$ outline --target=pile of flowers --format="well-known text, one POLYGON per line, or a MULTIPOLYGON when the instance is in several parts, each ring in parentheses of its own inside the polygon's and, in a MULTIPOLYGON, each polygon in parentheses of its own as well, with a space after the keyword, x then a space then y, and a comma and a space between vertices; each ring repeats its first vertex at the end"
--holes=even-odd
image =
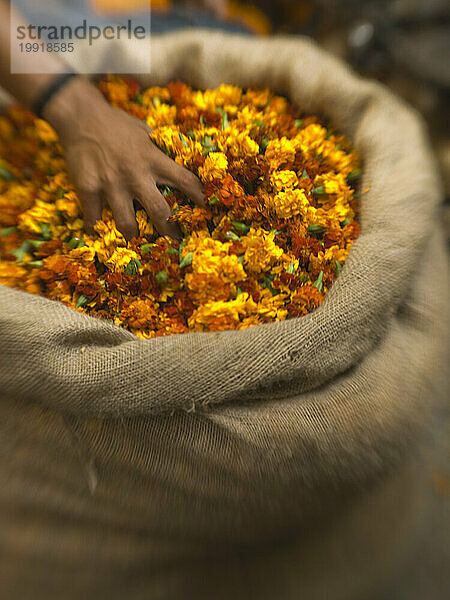
POLYGON ((0 283, 57 300, 78 311, 113 322, 142 338, 188 332, 238 329, 307 314, 320 305, 344 263, 359 230, 356 185, 361 172, 358 157, 345 137, 336 133, 317 117, 301 115, 286 99, 265 90, 246 89, 224 84, 214 90, 199 91, 179 82, 143 90, 132 79, 113 77, 101 81, 99 87, 111 103, 146 121, 152 129, 151 139, 168 155, 197 174, 204 184, 207 208, 194 207, 181 192, 166 187, 162 191, 183 234, 182 242, 159 236, 143 209, 136 212, 140 236, 127 242, 116 227, 110 211, 105 209, 92 237, 84 233, 81 205, 67 175, 63 152, 54 129, 25 110, 13 107, 0 120, 0 283))

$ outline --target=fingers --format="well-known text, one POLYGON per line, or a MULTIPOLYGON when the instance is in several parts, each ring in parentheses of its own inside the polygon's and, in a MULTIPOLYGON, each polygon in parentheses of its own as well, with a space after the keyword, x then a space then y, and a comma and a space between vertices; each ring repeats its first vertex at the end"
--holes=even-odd
POLYGON ((115 222, 117 227, 127 240, 138 236, 138 228, 134 211, 131 194, 124 188, 119 185, 116 185, 107 189, 106 196, 108 203, 113 213, 115 222))
POLYGON ((150 182, 148 184, 135 186, 134 190, 138 200, 152 220, 160 235, 167 235, 177 240, 181 240, 182 236, 178 227, 175 223, 171 223, 166 220, 172 215, 169 207, 163 196, 159 191, 154 183, 150 182))
POLYGON ((163 185, 169 185, 178 189, 184 193, 196 204, 201 207, 206 207, 203 188, 202 184, 196 175, 184 167, 180 165, 168 157, 163 153, 158 151, 158 156, 154 171, 157 183, 163 185))
POLYGON ((87 233, 94 234, 94 226, 97 221, 101 219, 103 202, 100 195, 98 192, 84 192, 79 194, 83 209, 83 216, 87 233))

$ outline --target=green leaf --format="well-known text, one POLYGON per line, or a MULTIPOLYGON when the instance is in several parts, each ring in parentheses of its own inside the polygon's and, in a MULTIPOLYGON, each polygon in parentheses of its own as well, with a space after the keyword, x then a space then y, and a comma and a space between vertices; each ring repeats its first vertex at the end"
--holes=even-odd
POLYGON ((203 156, 207 156, 210 152, 214 152, 218 150, 217 144, 213 143, 212 137, 208 135, 206 135, 201 142, 200 142, 203 148, 203 153, 202 151, 203 156))
POLYGON ((138 269, 143 266, 142 265, 138 259, 132 259, 128 264, 125 269, 124 272, 125 274, 130 276, 134 276, 138 273, 138 269))
POLYGON ((304 123, 303 119, 296 119, 294 122, 295 125, 297 129, 298 129, 302 128, 304 123))
POLYGON ((82 238, 79 238, 75 236, 68 242, 68 246, 71 250, 76 248, 81 247, 80 244, 84 245, 84 242, 82 238))
POLYGON ((162 270, 156 274, 156 279, 159 285, 162 287, 166 284, 167 284, 168 278, 166 271, 162 270))
POLYGON ((43 240, 28 239, 30 240, 26 240, 29 244, 31 248, 37 249, 45 243, 45 241, 43 240))
POLYGON ((273 280, 275 277, 275 275, 265 275, 262 279, 262 286, 268 289, 269 289, 273 296, 274 295, 278 295, 279 291, 274 289, 272 285, 273 280))
POLYGON ((39 225, 41 232, 42 237, 46 240, 51 240, 52 236, 50 228, 48 224, 46 223, 40 222, 39 225))
POLYGON ((225 235, 226 238, 233 241, 240 241, 240 239, 238 235, 237 235, 232 231, 227 231, 225 235))
POLYGON ((10 254, 14 255, 16 258, 16 262, 23 262, 24 259, 26 254, 30 252, 31 248, 29 243, 26 239, 21 245, 21 246, 11 251, 10 254))
POLYGON ((322 185, 312 189, 311 192, 314 195, 322 195, 326 194, 326 191, 325 186, 322 185))
POLYGON ((183 268, 188 266, 192 264, 193 254, 192 252, 188 252, 183 258, 179 264, 180 268, 183 268))
POLYGON ((357 179, 361 176, 362 170, 359 168, 352 171, 348 174, 346 178, 347 182, 351 182, 357 179))
POLYGON ((323 279, 324 273, 325 272, 321 271, 317 279, 312 285, 318 289, 321 293, 323 290, 323 279))
POLYGON ((171 246, 169 246, 165 251, 166 254, 171 255, 177 255, 179 254, 179 250, 171 246))
POLYGON ((261 128, 265 126, 265 124, 264 122, 257 119, 253 121, 253 124, 257 126, 259 128, 261 128))
POLYGON ((294 263, 290 263, 286 270, 287 273, 291 274, 295 274, 295 265, 294 263))
POLYGON ((141 93, 137 93, 135 99, 138 104, 142 106, 143 104, 143 97, 141 93))
POLYGON ((189 146, 189 145, 186 141, 182 133, 180 132, 179 131, 179 136, 185 148, 188 148, 189 146))
POLYGON ((75 309, 79 309, 77 308, 82 307, 85 305, 89 302, 88 298, 82 294, 81 294, 78 299, 75 306, 75 309))
POLYGON ((265 152, 267 148, 269 143, 269 139, 267 138, 263 138, 260 145, 263 152, 265 152))
POLYGON ((185 240, 182 240, 179 245, 178 251, 179 253, 179 262, 181 262, 182 258, 182 251, 186 244, 185 240))
POLYGON ((152 243, 146 243, 141 246, 140 251, 142 255, 145 255, 149 253, 152 247, 155 247, 156 244, 152 243))
POLYGON ((334 261, 336 268, 336 273, 338 276, 341 272, 343 267, 342 266, 339 261, 335 260, 334 261))
POLYGON ((62 188, 61 187, 57 189, 56 194, 56 199, 58 200, 64 198, 66 191, 62 188))
POLYGON ((3 228, 0 230, 0 237, 5 237, 13 233, 18 231, 17 227, 13 226, 9 227, 3 228))
POLYGON ((166 197, 174 192, 173 191, 169 186, 165 186, 163 190, 162 189, 162 194, 165 198, 166 197))
POLYGON ((341 222, 340 223, 342 227, 344 227, 349 224, 351 223, 350 219, 346 218, 341 222))
POLYGON ((243 293, 242 289, 239 287, 237 287, 236 292, 236 297, 237 297, 243 293))
POLYGON ((233 226, 240 235, 244 235, 248 233, 250 229, 250 227, 244 223, 232 220, 231 221, 231 222, 233 226))
POLYGON ((277 228, 274 228, 270 230, 270 233, 273 233, 274 235, 275 236, 281 233, 281 231, 276 229, 277 228))
POLYGON ((301 177, 301 179, 310 179, 310 178, 306 170, 303 170, 301 177))
POLYGON ((35 267, 39 267, 39 268, 43 266, 43 261, 41 260, 34 260, 36 261, 31 261, 27 263, 28 266, 35 267))
POLYGON ((222 117, 222 124, 221 128, 223 132, 224 131, 228 128, 229 128, 229 123, 228 116, 226 112, 225 111, 222 117))
POLYGON ((212 206, 218 204, 219 204, 219 200, 217 196, 213 196, 208 200, 208 204, 212 206))
POLYGON ((326 228, 321 225, 316 223, 314 223, 308 226, 308 232, 314 234, 320 234, 324 233, 325 229, 326 228))
POLYGON ((16 179, 14 175, 6 168, 2 166, 0 166, 0 178, 1 178, 8 181, 13 181, 16 179))
POLYGON ((245 255, 243 254, 241 255, 239 255, 238 257, 238 261, 241 265, 244 261, 245 255))

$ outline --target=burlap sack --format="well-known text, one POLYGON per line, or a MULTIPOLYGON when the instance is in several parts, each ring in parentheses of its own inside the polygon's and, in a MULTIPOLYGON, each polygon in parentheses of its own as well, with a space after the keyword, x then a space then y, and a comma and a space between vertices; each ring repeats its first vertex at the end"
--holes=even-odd
POLYGON ((240 331, 181 335, 144 341, 123 330, 75 312, 55 302, 0 287, 0 345, 0 598, 5 599, 144 599, 202 598, 364 599, 396 564, 421 528, 417 516, 427 508, 424 490, 413 464, 431 408, 442 390, 447 327, 448 283, 445 249, 438 221, 440 189, 423 126, 416 115, 380 85, 362 80, 307 40, 282 38, 260 40, 193 30, 153 39, 152 81, 160 85, 179 77, 198 87, 212 87, 224 82, 272 87, 306 110, 325 114, 353 140, 364 161, 361 232, 339 277, 321 308, 308 316, 240 331))

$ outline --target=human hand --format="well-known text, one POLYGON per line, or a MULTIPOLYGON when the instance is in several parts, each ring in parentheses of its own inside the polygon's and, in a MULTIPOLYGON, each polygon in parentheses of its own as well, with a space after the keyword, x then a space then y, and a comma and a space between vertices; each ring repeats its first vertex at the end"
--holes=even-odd
POLYGON ((176 163, 155 146, 149 137, 150 130, 146 124, 118 108, 111 106, 94 86, 81 77, 73 77, 45 106, 43 115, 54 127, 58 133, 65 152, 68 171, 79 195, 83 208, 86 230, 92 234, 95 222, 100 219, 104 204, 108 203, 112 211, 118 228, 128 240, 139 234, 133 204, 134 197, 146 211, 160 234, 180 239, 180 232, 176 224, 166 221, 172 212, 156 185, 169 185, 182 191, 199 206, 205 206, 202 184, 192 172, 176 163))

